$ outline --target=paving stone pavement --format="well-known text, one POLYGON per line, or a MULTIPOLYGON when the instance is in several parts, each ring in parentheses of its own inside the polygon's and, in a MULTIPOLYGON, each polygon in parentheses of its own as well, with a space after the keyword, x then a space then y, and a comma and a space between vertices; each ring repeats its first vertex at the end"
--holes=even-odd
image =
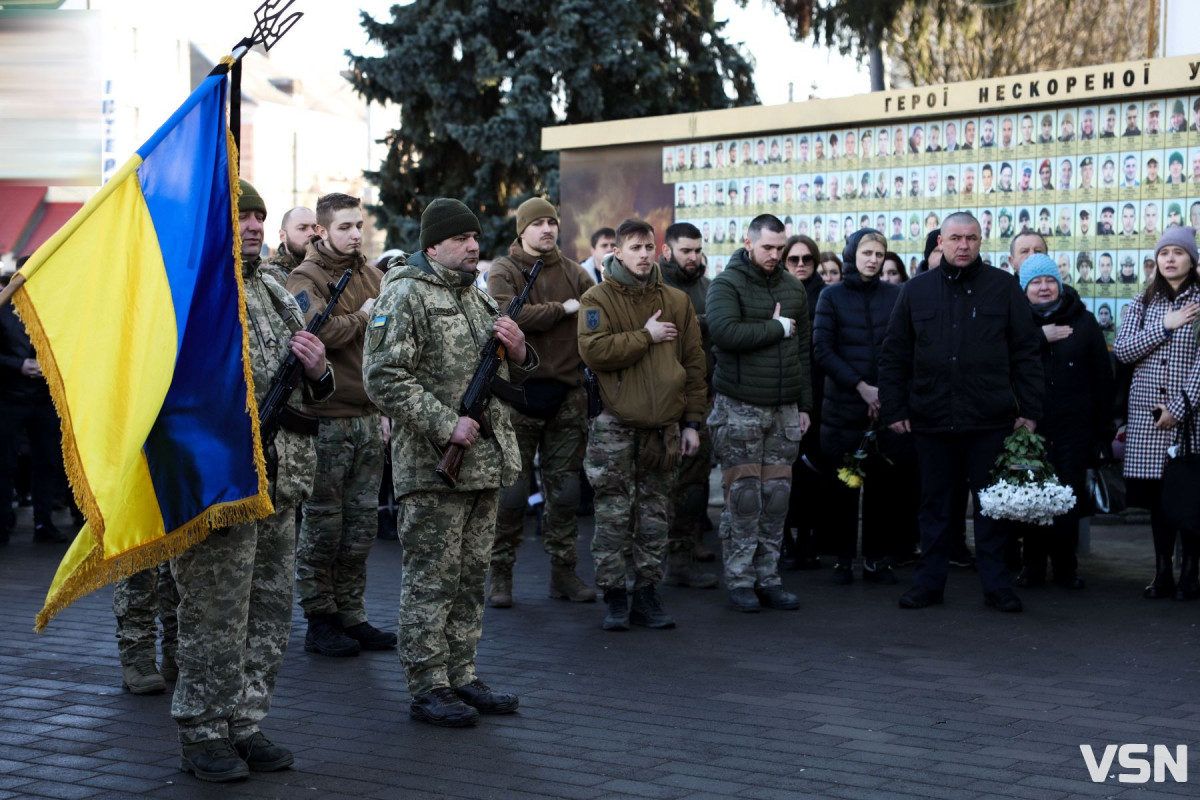
MULTIPOLYGON (((538 798, 939 798, 950 800, 1197 797, 1200 793, 1200 603, 1147 602, 1140 596, 1153 562, 1148 532, 1141 526, 1092 526, 1092 554, 1080 564, 1089 585, 1082 593, 1050 588, 1023 590, 1026 613, 1006 616, 984 608, 974 573, 954 571, 945 606, 910 612, 896 608, 910 570, 900 570, 900 586, 831 586, 829 571, 785 573, 785 587, 801 595, 802 610, 742 615, 727 608, 724 590, 663 589, 666 608, 679 622, 676 630, 609 633, 600 630, 601 604, 575 605, 546 598, 549 563, 532 536, 518 555, 514 609, 487 611, 478 668, 486 682, 521 695, 521 711, 466 730, 439 729, 408 720, 403 675, 394 652, 337 660, 305 654, 299 610, 266 732, 296 752, 296 768, 218 787, 182 774, 168 696, 136 697, 121 691, 109 590, 99 591, 61 614, 41 636, 30 628, 64 547, 32 543, 25 518, 0 557, 0 797, 105 798, 538 798), (1092 783, 1079 746, 1127 743, 1189 745, 1188 783, 1120 783, 1115 761, 1104 783, 1092 783)), ((380 541, 371 555, 367 603, 373 622, 394 630, 399 593, 401 550, 395 541, 380 541)), ((584 543, 581 570, 591 577, 584 543)))

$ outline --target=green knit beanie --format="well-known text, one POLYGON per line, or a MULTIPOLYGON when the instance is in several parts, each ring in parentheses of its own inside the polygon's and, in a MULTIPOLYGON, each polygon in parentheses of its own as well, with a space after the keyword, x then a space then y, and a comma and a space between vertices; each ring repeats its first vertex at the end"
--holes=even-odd
POLYGON ((238 204, 239 213, 250 211, 261 211, 266 217, 267 211, 264 200, 255 188, 247 181, 243 179, 239 179, 239 183, 241 194, 238 204))
POLYGON ((558 223, 559 219, 557 211, 553 205, 543 198, 535 197, 527 200, 518 207, 516 214, 516 224, 518 237, 535 220, 547 217, 552 218, 558 223))
POLYGON ((481 233, 481 226, 477 218, 464 203, 458 200, 450 198, 438 198, 431 202, 424 211, 421 218, 420 241, 422 250, 460 234, 470 232, 481 233))

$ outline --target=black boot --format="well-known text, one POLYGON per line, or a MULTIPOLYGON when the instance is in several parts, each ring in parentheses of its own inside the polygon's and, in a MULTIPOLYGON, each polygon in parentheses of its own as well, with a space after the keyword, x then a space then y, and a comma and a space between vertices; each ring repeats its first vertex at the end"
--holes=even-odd
POLYGON ((308 628, 305 640, 305 651, 332 657, 357 656, 361 648, 359 642, 345 634, 335 614, 313 614, 308 619, 308 628))
POLYGON ((625 587, 609 588, 604 593, 604 600, 608 607, 608 613, 602 624, 603 629, 609 631, 625 631, 629 630, 630 614, 628 603, 628 595, 625 587))
POLYGON ((666 629, 675 627, 675 622, 663 609, 656 585, 651 584, 637 588, 634 592, 629 620, 633 624, 654 629, 666 629))
POLYGON ((1186 532, 1182 532, 1182 552, 1180 576, 1175 596, 1175 600, 1194 600, 1200 597, 1200 560, 1198 560, 1197 534, 1186 532))
POLYGON ((392 649, 396 646, 398 639, 395 633, 387 632, 374 627, 369 622, 365 621, 356 625, 343 629, 345 636, 357 641, 363 650, 383 650, 392 649))
POLYGON ((1144 589, 1144 598, 1149 599, 1165 599, 1173 596, 1176 587, 1173 575, 1173 563, 1170 555, 1158 555, 1156 559, 1156 572, 1154 580, 1144 589))

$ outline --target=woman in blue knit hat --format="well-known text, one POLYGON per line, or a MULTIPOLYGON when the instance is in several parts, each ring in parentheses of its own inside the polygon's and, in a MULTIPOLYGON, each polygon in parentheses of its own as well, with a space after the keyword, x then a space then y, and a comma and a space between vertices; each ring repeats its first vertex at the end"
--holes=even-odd
MULTIPOLYGON (((1200 401, 1200 363, 1197 340, 1200 330, 1200 285, 1195 227, 1171 227, 1160 237, 1155 250, 1156 271, 1146 291, 1130 304, 1128 315, 1119 332, 1113 351, 1118 360, 1134 367, 1129 397, 1124 466, 1128 505, 1150 509, 1156 560, 1156 575, 1143 594, 1148 600, 1172 597, 1181 600, 1200 599, 1200 532, 1175 530, 1164 521, 1162 510, 1162 477, 1169 446, 1178 443, 1178 428, 1189 402, 1194 408, 1200 401), (1182 534, 1182 562, 1178 586, 1174 578, 1172 561, 1176 538, 1182 534)), ((1200 425, 1192 414, 1192 450, 1200 450, 1200 425)))
POLYGON ((1100 326, 1072 287, 1062 283, 1058 266, 1048 255, 1034 253, 1021 264, 1019 279, 1041 333, 1041 352, 1045 378, 1044 415, 1037 432, 1045 437, 1051 462, 1061 482, 1072 487, 1078 501, 1073 510, 1056 518, 1049 529, 1031 525, 1013 525, 1012 536, 1023 535, 1022 570, 1015 583, 1023 588, 1045 584, 1047 558, 1052 566, 1054 583, 1065 588, 1082 589, 1085 582, 1077 575, 1078 522, 1087 514, 1086 469, 1102 443, 1112 440, 1113 367, 1100 326))

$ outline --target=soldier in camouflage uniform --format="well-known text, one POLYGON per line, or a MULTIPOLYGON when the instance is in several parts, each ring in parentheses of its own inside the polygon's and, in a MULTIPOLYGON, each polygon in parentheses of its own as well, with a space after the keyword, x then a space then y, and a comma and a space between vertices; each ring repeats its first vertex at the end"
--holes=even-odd
POLYGON ((176 612, 180 597, 168 561, 120 580, 115 584, 112 605, 117 624, 118 653, 122 667, 123 687, 134 694, 156 694, 165 690, 167 681, 174 681, 178 674, 176 655, 178 632, 176 612), (162 622, 162 657, 161 670, 156 665, 156 643, 158 628, 156 618, 162 622))
POLYGON ((305 259, 292 273, 286 284, 309 320, 322 311, 330 296, 329 283, 336 283, 347 268, 354 273, 320 333, 339 380, 334 397, 319 406, 305 407, 305 412, 318 418, 317 469, 312 496, 303 503, 304 514, 296 557, 296 583, 299 602, 308 621, 304 650, 332 657, 355 656, 361 650, 386 650, 396 646, 396 634, 376 628, 367 621, 365 598, 368 556, 378 533, 378 489, 384 462, 384 422, 367 396, 362 381, 363 345, 374 302, 378 294, 383 272, 367 264, 361 251, 363 218, 359 199, 338 193, 322 196, 316 205, 320 237, 309 241, 305 259))
MULTIPOLYGON (((292 752, 270 742, 258 727, 268 712, 275 681, 290 634, 296 505, 311 492, 315 459, 313 436, 292 431, 286 421, 265 453, 272 478, 269 488, 275 511, 269 518, 212 531, 206 539, 174 558, 170 564, 179 588, 178 625, 178 678, 171 709, 182 743, 182 769, 205 781, 230 781, 246 777, 250 771, 275 771, 293 764, 292 752)), ((259 194, 242 180, 239 211, 250 356, 256 399, 261 403, 269 390, 271 378, 290 349, 303 364, 303 395, 307 402, 318 402, 334 393, 333 375, 319 339, 304 331, 300 308, 282 286, 264 271, 259 258, 266 208, 259 194)), ((299 408, 299 397, 292 397, 293 411, 299 408)))
POLYGON ((618 229, 616 250, 604 259, 604 281, 586 292, 582 300, 578 331, 581 357, 597 376, 605 409, 593 422, 584 466, 595 493, 595 531, 592 548, 597 584, 609 609, 601 627, 611 631, 627 630, 630 623, 653 628, 672 628, 675 623, 663 608, 658 589, 668 537, 670 497, 680 458, 695 456, 699 446, 698 432, 706 409, 705 360, 696 314, 686 295, 662 283, 654 256, 654 229, 641 220, 625 220, 618 229), (632 608, 627 597, 626 576, 631 567, 634 578, 632 608))
MULTIPOLYGON (((672 493, 672 511, 665 584, 671 586, 688 586, 696 588, 715 588, 718 582, 716 576, 705 571, 696 564, 697 542, 702 542, 702 523, 708 512, 708 487, 712 464, 712 441, 708 429, 702 426, 698 432, 700 443, 697 453, 682 459, 677 481, 672 493)), ((663 283, 685 293, 693 305, 700 329, 702 346, 706 357, 706 383, 711 386, 713 364, 705 310, 706 295, 710 281, 706 276, 702 252, 703 240, 700 232, 693 224, 684 222, 671 225, 666 231, 663 257, 659 264, 663 283)))
POLYGON ((542 532, 544 550, 551 556, 550 597, 593 603, 597 593, 576 576, 578 528, 579 478, 587 437, 587 398, 583 383, 583 364, 579 356, 575 319, 581 295, 594 284, 580 266, 564 256, 557 245, 559 224, 556 208, 543 198, 534 197, 521 204, 516 215, 518 237, 507 254, 494 260, 488 274, 488 291, 502 309, 524 287, 524 275, 540 259, 544 266, 517 321, 539 354, 540 368, 525 384, 526 403, 514 408, 512 416, 522 457, 522 475, 515 484, 502 490, 492 560, 488 603, 495 608, 512 605, 512 571, 524 529, 529 485, 535 456, 539 456, 542 493, 546 501, 542 532))
POLYGON ((508 713, 518 709, 517 696, 494 692, 476 676, 475 660, 482 627, 484 591, 495 528, 499 489, 516 481, 521 460, 508 406, 494 397, 484 412, 485 426, 460 414, 461 402, 478 364, 480 352, 494 334, 508 351, 497 376, 521 382, 538 367, 538 358, 514 320, 501 316, 495 301, 476 287, 479 223, 474 214, 458 200, 441 198, 431 202, 421 217, 421 250, 388 270, 366 341, 363 373, 369 397, 395 424, 392 442, 394 488, 400 505, 399 534, 404 553, 399 620, 401 659, 413 698, 409 713, 414 719, 452 728, 476 724, 480 713, 508 713), (444 448, 452 443, 466 449, 455 487, 450 487, 435 472, 444 448))
POLYGON ((790 610, 800 607, 797 596, 783 589, 777 566, 790 499, 792 466, 798 455, 800 440, 808 428, 811 391, 808 304, 804 286, 781 265, 786 238, 783 223, 772 215, 760 215, 749 224, 745 246, 732 254, 725 270, 712 281, 707 297, 708 322, 716 359, 713 382, 716 398, 708 421, 718 461, 722 465, 726 500, 718 532, 724 546, 725 576, 732 607, 741 612, 757 612, 762 607, 790 610))
POLYGON ((286 285, 291 272, 304 260, 307 246, 311 238, 317 234, 317 224, 315 212, 305 207, 296 207, 285 213, 282 219, 279 234, 280 241, 263 268, 282 285, 286 285))

